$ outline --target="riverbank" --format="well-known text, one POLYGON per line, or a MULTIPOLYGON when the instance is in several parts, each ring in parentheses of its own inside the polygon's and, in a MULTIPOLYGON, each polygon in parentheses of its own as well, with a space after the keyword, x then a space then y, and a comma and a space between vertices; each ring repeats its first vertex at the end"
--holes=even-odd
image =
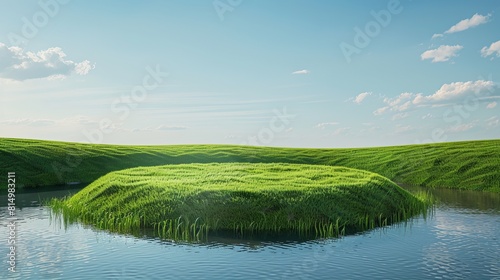
MULTIPOLYGON (((475 141, 384 147, 341 149, 319 149, 263 147, 220 145, 186 145, 140 146, 88 144, 22 139, 0 138, 0 173, 16 172, 17 186, 34 188, 76 182, 87 184, 112 171, 141 166, 152 166, 169 164, 223 162, 281 163, 314 164, 334 166, 341 166, 365 170, 380 174, 399 184, 419 186, 477 190, 500 192, 500 140, 475 141)), ((0 188, 6 189, 6 184, 1 184, 0 188)))

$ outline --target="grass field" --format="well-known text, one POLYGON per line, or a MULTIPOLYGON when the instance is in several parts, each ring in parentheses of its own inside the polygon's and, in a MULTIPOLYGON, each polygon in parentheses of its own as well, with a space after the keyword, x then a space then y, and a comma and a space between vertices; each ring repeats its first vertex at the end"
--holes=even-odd
MULTIPOLYGON (((475 141, 386 147, 342 149, 318 149, 261 147, 218 145, 178 145, 156 146, 129 146, 82 144, 35 140, 0 138, 0 175, 15 171, 18 186, 37 187, 75 182, 90 183, 108 172, 132 167, 187 163, 232 162, 317 164, 350 167, 375 172, 399 184, 463 189, 482 190, 500 192, 500 140, 475 141)), ((2 183, 0 188, 6 189, 6 183, 2 183)))
POLYGON ((130 233, 143 228, 151 228, 162 238, 193 240, 203 239, 211 231, 233 231, 241 236, 257 232, 291 232, 318 237, 337 236, 346 232, 364 230, 405 220, 417 214, 425 214, 430 203, 407 192, 386 178, 374 173, 349 168, 318 165, 275 163, 212 163, 208 164, 186 164, 133 168, 110 173, 100 178, 67 200, 52 200, 52 206, 56 213, 62 214, 69 223, 78 221, 111 231, 130 233))

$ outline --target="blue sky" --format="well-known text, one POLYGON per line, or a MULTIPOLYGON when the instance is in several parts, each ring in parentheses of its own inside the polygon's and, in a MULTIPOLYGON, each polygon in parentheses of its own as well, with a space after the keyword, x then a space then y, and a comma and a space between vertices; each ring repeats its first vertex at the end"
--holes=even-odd
POLYGON ((0 94, 0 136, 98 143, 141 144, 177 144, 206 143, 301 147, 357 147, 500 138, 500 1, 318 1, 294 0, 266 1, 262 0, 90 1, 45 0, 37 1, 2 0, 0 4, 0 94))

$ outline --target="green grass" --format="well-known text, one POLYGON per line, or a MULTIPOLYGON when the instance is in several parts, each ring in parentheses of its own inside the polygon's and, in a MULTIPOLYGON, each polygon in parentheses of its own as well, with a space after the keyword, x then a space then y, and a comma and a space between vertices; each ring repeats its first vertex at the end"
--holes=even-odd
POLYGON ((291 232, 318 237, 329 237, 353 231, 364 230, 405 220, 417 214, 426 214, 430 201, 417 198, 386 178, 374 173, 342 167, 279 163, 212 163, 208 164, 185 164, 135 168, 117 171, 105 175, 66 200, 53 200, 51 204, 56 214, 62 214, 66 222, 81 222, 103 229, 123 233, 132 233, 144 228, 152 228, 159 237, 176 239, 195 240, 205 238, 210 231, 233 231, 239 235, 245 235, 257 232, 291 232))
MULTIPOLYGON (((213 145, 130 146, 82 144, 49 141, 0 138, 0 175, 12 171, 16 172, 17 186, 40 187, 75 182, 89 183, 109 172, 134 167, 186 163, 232 162, 317 164, 321 165, 342 166, 366 170, 380 174, 399 184, 433 187, 480 190, 500 192, 500 140, 475 141, 387 147, 343 149, 322 149, 284 148, 213 145)), ((0 185, 3 190, 7 187, 5 183, 0 185)))

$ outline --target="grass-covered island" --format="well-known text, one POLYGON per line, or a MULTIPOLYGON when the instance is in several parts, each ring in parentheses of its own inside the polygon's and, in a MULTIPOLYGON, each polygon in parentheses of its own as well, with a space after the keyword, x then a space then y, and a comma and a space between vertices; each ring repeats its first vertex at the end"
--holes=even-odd
POLYGON ((210 231, 233 231, 242 235, 260 232, 292 232, 320 237, 336 236, 347 231, 364 230, 408 219, 412 216, 426 212, 430 203, 425 196, 417 197, 404 190, 386 178, 371 172, 342 167, 280 163, 211 163, 207 164, 184 164, 134 168, 112 172, 100 178, 67 200, 53 200, 51 204, 55 212, 63 215, 67 222, 77 221, 115 232, 133 233, 145 228, 151 229, 162 238, 190 240, 204 238, 210 231))

